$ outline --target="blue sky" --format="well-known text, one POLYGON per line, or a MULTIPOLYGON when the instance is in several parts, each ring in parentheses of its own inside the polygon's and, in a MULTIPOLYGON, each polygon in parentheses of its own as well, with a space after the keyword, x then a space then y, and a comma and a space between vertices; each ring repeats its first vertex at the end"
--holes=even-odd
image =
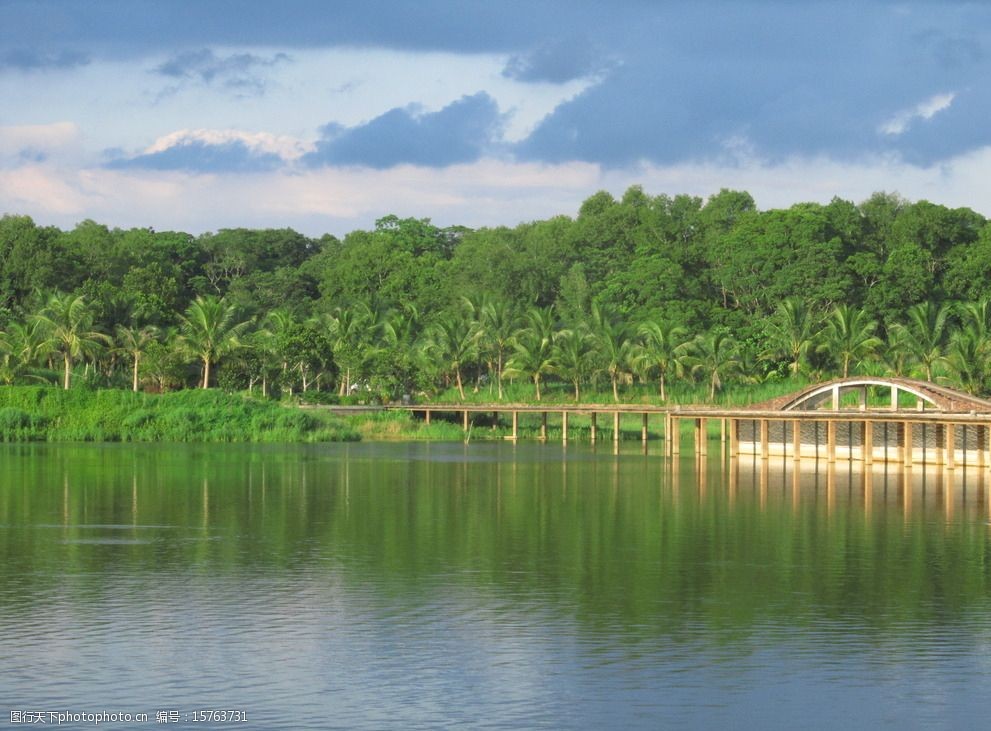
POLYGON ((431 218, 440 225, 505 225, 575 211, 583 199, 603 187, 617 194, 637 182, 649 193, 709 195, 724 187, 750 190, 763 208, 839 196, 858 201, 881 189, 991 214, 991 6, 978 2, 806 2, 765 0, 583 3, 572 0, 364 2, 218 0, 203 2, 0 0, 0 205, 0 212, 30 214, 41 223, 70 226, 87 217, 112 225, 205 231, 231 226, 291 226, 311 234, 347 232, 389 213, 431 218))

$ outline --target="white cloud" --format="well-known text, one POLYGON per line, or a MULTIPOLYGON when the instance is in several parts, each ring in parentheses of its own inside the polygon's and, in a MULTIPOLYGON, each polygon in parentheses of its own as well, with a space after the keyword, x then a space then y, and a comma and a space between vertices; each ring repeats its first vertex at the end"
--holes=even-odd
POLYGON ((949 108, 957 95, 954 91, 935 95, 921 102, 914 107, 910 109, 900 111, 877 129, 885 135, 895 136, 903 134, 916 119, 928 120, 940 112, 949 108))
POLYGON ((234 142, 240 142, 253 152, 275 154, 287 160, 296 159, 313 149, 313 143, 300 140, 290 136, 272 134, 265 132, 251 132, 233 129, 220 130, 212 129, 186 129, 173 132, 158 138, 149 146, 143 150, 143 154, 154 154, 176 146, 197 142, 209 145, 222 145, 234 142))
POLYGON ((79 133, 78 126, 71 122, 59 122, 51 124, 33 125, 0 126, 0 151, 7 153, 28 148, 43 150, 48 150, 64 146, 73 143, 77 140, 79 133))

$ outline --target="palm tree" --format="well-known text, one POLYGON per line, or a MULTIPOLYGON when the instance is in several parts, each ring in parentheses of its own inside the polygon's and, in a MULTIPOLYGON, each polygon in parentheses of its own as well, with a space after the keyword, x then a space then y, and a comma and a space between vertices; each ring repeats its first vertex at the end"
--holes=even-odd
POLYGON ((619 402, 618 383, 620 376, 628 371, 634 356, 633 344, 628 335, 628 329, 619 319, 596 303, 592 304, 591 331, 598 353, 606 371, 610 377, 614 401, 619 402))
POLYGON ((7 383, 11 383, 24 368, 33 364, 49 353, 52 345, 47 336, 45 324, 36 318, 31 318, 24 322, 11 322, 6 332, 0 332, 0 352, 3 356, 4 368, 3 380, 7 383))
POLYGON ((646 370, 656 370, 659 378, 659 389, 661 401, 666 401, 666 380, 669 375, 683 375, 688 356, 689 341, 687 337, 687 329, 668 321, 651 321, 643 322, 638 328, 638 334, 642 339, 636 351, 635 360, 646 370))
POLYGON ((137 393, 139 385, 139 370, 141 357, 150 344, 157 341, 159 330, 154 326, 147 326, 140 328, 132 326, 128 327, 119 324, 116 331, 117 337, 117 350, 131 357, 133 365, 132 370, 132 390, 137 393))
POLYGON ((984 298, 978 301, 962 303, 959 312, 961 323, 964 328, 969 326, 973 327, 975 334, 982 337, 991 332, 991 299, 984 298))
POLYGON ((693 343, 692 356, 693 370, 700 371, 707 377, 710 386, 709 399, 714 400, 716 391, 721 387, 724 378, 739 370, 740 364, 738 343, 723 330, 714 330, 703 336, 698 336, 693 343))
POLYGON ((426 338, 425 349, 428 354, 444 364, 445 369, 454 373, 459 396, 462 402, 465 398, 463 386, 462 371, 465 364, 471 362, 477 353, 478 329, 472 319, 463 312, 459 311, 437 320, 428 330, 426 338))
POLYGON ((832 311, 822 335, 823 341, 818 349, 832 355, 841 365, 843 378, 848 377, 851 363, 859 363, 875 353, 882 344, 881 340, 874 335, 877 325, 876 321, 870 319, 865 311, 844 304, 838 306, 832 311))
POLYGON ((95 353, 102 344, 110 343, 107 336, 92 329, 93 325, 93 311, 82 296, 65 295, 56 293, 51 295, 45 307, 35 316, 35 320, 42 325, 47 335, 47 347, 62 355, 64 368, 63 389, 70 389, 72 366, 76 359, 95 353))
POLYGON ((789 370, 792 376, 796 376, 800 371, 803 361, 813 346, 818 335, 819 327, 818 321, 804 300, 798 297, 792 297, 781 301, 769 321, 766 333, 769 348, 760 356, 764 359, 775 358, 783 356, 789 359, 789 370))
POLYGON ((971 323, 955 333, 942 360, 948 372, 948 376, 944 379, 954 386, 961 388, 970 393, 978 393, 984 382, 987 369, 985 364, 991 355, 991 337, 974 324, 971 323))
POLYGON ((261 325, 254 333, 251 342, 257 349, 260 355, 260 374, 263 398, 268 396, 268 379, 270 374, 275 376, 277 371, 281 371, 284 375, 288 370, 288 362, 282 350, 281 345, 287 338, 288 334, 296 324, 296 319, 291 312, 283 308, 278 308, 268 313, 262 321, 261 325))
POLYGON ((534 382, 536 400, 541 400, 541 380, 543 376, 554 371, 556 364, 554 358, 554 321, 552 307, 540 309, 530 309, 525 318, 527 325, 516 333, 512 343, 514 351, 507 364, 505 371, 507 375, 524 375, 534 382))
POLYGON ((198 358, 203 364, 202 389, 209 388, 210 367, 217 359, 240 344, 239 338, 250 324, 246 321, 235 322, 236 311, 233 305, 228 304, 224 298, 211 295, 197 297, 188 307, 184 315, 180 317, 180 330, 179 345, 186 352, 198 358))
POLYGON ((905 324, 895 323, 891 329, 899 344, 922 368, 927 381, 933 381, 933 366, 941 361, 947 338, 947 320, 950 308, 944 303, 939 305, 926 301, 912 306, 906 311, 907 319, 905 324))
POLYGON ((554 370, 573 384, 576 404, 580 401, 580 384, 593 372, 595 359, 595 345, 590 334, 576 329, 565 329, 556 333, 553 340, 553 349, 552 358, 555 366, 554 370))
POLYGON ((508 301, 504 300, 491 300, 483 303, 480 313, 480 323, 481 329, 480 342, 485 352, 495 361, 494 366, 499 401, 503 400, 503 373, 506 357, 510 350, 514 334, 518 327, 516 318, 508 301))
POLYGON ((362 362, 368 354, 367 342, 381 328, 384 315, 376 312, 366 303, 361 302, 349 307, 337 307, 326 319, 331 335, 335 360, 343 370, 338 394, 342 396, 350 392, 352 382, 361 376, 362 362))

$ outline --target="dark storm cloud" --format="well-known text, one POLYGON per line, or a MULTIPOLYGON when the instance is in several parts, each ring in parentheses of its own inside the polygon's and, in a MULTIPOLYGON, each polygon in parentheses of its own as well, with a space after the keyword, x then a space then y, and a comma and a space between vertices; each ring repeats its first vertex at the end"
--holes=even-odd
POLYGON ((499 110, 494 100, 485 93, 464 97, 436 112, 419 114, 409 109, 393 109, 365 124, 350 128, 331 125, 326 126, 315 151, 305 156, 303 162, 310 166, 337 165, 359 165, 377 168, 385 168, 401 164, 411 164, 438 167, 475 161, 485 153, 497 134, 500 122, 499 110))

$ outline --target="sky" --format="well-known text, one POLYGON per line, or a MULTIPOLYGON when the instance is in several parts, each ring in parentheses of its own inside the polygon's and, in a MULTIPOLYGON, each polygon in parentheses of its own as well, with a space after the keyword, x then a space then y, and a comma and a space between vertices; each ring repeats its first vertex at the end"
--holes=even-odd
POLYGON ((40 224, 69 228, 87 218, 112 226, 201 232, 230 227, 291 227, 313 236, 370 227, 385 214, 428 218, 439 225, 495 226, 576 213, 582 201, 602 188, 618 196, 637 183, 649 194, 710 196, 723 188, 748 190, 762 209, 839 197, 859 202, 880 191, 991 213, 991 4, 980 2, 827 2, 823 0, 696 0, 692 2, 543 0, 334 0, 88 0, 0 0, 0 214, 29 214, 40 224))

